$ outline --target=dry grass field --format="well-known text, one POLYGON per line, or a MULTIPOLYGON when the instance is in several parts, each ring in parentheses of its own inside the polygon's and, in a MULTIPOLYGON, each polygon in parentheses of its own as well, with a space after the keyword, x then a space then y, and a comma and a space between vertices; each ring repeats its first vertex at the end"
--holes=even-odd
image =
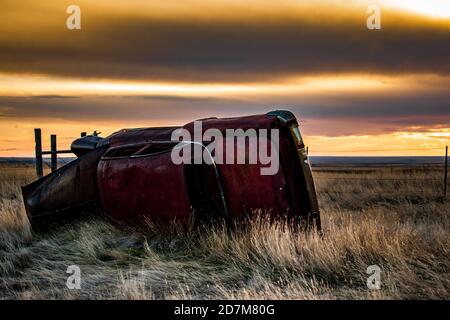
POLYGON ((281 221, 269 224, 264 218, 257 219, 247 228, 238 228, 233 234, 220 227, 188 233, 149 230, 145 234, 119 230, 101 219, 80 222, 45 235, 32 232, 25 215, 20 194, 20 187, 33 179, 33 168, 4 166, 0 167, 0 298, 9 299, 211 299, 450 299, 450 203, 440 201, 442 172, 431 168, 361 168, 319 168, 314 171, 321 209, 324 232, 323 237, 294 233, 281 221), (81 267, 81 290, 70 290, 66 288, 67 267, 74 264, 81 267), (381 269, 381 290, 369 290, 366 285, 368 265, 378 265, 381 269))

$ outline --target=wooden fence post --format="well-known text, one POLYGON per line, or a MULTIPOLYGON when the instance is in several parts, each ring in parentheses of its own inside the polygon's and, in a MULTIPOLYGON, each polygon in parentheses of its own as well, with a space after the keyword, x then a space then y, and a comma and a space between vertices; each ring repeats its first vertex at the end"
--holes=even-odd
POLYGON ((57 138, 55 134, 52 134, 50 138, 51 138, 51 172, 53 172, 57 170, 57 138))
POLYGON ((33 131, 35 131, 35 147, 36 167, 36 173, 38 178, 42 178, 43 176, 43 168, 42 149, 41 130, 42 129, 37 128, 33 131))

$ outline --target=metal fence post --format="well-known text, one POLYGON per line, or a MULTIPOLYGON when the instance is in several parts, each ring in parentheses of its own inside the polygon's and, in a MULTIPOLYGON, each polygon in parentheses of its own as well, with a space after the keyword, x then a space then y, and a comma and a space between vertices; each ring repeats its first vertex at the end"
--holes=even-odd
POLYGON ((36 128, 35 130, 34 128, 35 134, 35 151, 36 163, 35 161, 36 167, 36 173, 38 178, 42 178, 43 176, 43 168, 42 149, 41 130, 40 128, 36 128))
POLYGON ((448 167, 448 146, 446 146, 445 159, 444 179, 444 195, 443 193, 444 200, 446 199, 447 189, 447 185, 448 167))

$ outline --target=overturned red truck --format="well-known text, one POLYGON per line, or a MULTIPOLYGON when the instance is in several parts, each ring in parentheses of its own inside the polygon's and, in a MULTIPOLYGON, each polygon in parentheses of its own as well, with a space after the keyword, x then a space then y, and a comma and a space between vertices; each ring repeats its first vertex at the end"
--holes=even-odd
POLYGON ((266 114, 231 118, 208 118, 189 123, 181 127, 163 127, 132 129, 124 129, 105 138, 90 136, 77 139, 72 144, 72 151, 77 155, 77 159, 46 176, 22 188, 26 210, 33 227, 41 228, 78 216, 85 212, 95 212, 103 214, 114 222, 137 225, 148 219, 164 223, 175 221, 180 223, 218 220, 231 221, 247 218, 256 212, 265 212, 274 217, 283 216, 289 218, 308 228, 313 227, 320 230, 320 216, 311 169, 295 116, 290 111, 273 111, 266 114), (254 152, 265 149, 269 155, 276 154, 278 163, 274 170, 267 173, 268 162, 255 156, 254 152), (256 138, 252 150, 251 137, 256 138), (234 143, 239 138, 242 143, 234 143), (234 134, 230 140, 229 132, 234 134))

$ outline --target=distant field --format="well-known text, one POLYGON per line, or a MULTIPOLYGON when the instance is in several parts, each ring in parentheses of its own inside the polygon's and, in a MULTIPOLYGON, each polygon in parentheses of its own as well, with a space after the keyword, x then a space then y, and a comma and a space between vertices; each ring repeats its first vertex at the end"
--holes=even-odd
POLYGON ((432 156, 390 156, 378 157, 374 156, 358 157, 327 156, 310 156, 313 166, 323 167, 324 166, 399 166, 424 166, 435 165, 439 166, 444 164, 444 157, 432 156))
POLYGON ((187 234, 150 229, 143 234, 117 229, 104 220, 99 219, 81 222, 45 235, 32 232, 25 216, 19 187, 35 179, 33 164, 20 162, 0 164, 0 298, 39 299, 176 299, 180 298, 249 299, 404 299, 417 298, 450 299, 450 202, 442 200, 442 168, 438 166, 400 164, 393 166, 372 167, 362 164, 338 166, 329 162, 313 169, 321 210, 324 236, 297 234, 289 230, 282 220, 271 224, 263 218, 255 220, 249 228, 241 228, 232 234, 219 227, 187 234), (82 274, 81 290, 66 289, 66 267, 73 264, 80 266, 82 274), (381 270, 381 290, 369 290, 366 285, 368 265, 378 265, 381 270))
MULTIPOLYGON (((416 156, 412 157, 404 156, 397 157, 393 156, 379 157, 367 156, 369 157, 353 157, 331 156, 310 156, 313 166, 323 167, 324 166, 384 166, 388 165, 392 166, 405 165, 411 166, 443 165, 444 161, 444 157, 432 156, 416 156)), ((32 165, 35 163, 35 159, 30 157, 16 157, 4 158, 0 157, 0 164, 23 165, 23 164, 32 165)), ((75 158, 71 157, 58 158, 60 164, 62 165, 75 158)), ((44 161, 49 167, 50 163, 50 158, 44 158, 44 161)))

